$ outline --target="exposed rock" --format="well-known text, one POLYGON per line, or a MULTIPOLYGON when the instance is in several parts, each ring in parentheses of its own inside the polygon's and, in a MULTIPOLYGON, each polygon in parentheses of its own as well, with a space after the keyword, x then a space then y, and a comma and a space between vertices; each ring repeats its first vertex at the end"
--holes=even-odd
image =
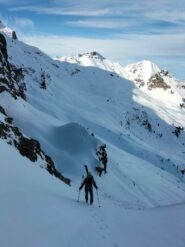
POLYGON ((171 133, 173 133, 177 136, 175 137, 179 137, 181 133, 184 129, 183 127, 177 126, 176 128, 175 126, 175 130, 171 133))
POLYGON ((185 108, 185 103, 181 103, 180 106, 180 108, 185 108))
POLYGON ((46 89, 46 79, 45 74, 43 71, 41 74, 40 87, 42 89, 46 89))
POLYGON ((12 32, 12 37, 14 40, 18 40, 17 36, 15 31, 12 32))
POLYGON ((152 130, 152 126, 149 120, 149 116, 148 116, 147 112, 144 111, 137 108, 133 108, 134 112, 133 114, 132 114, 128 112, 126 114, 126 128, 129 129, 130 129, 131 123, 135 123, 135 122, 142 127, 143 125, 144 127, 144 128, 150 132, 154 131, 152 130))
POLYGON ((170 88, 171 88, 164 80, 162 76, 164 72, 163 71, 158 73, 157 73, 150 78, 147 84, 148 84, 148 89, 151 90, 157 88, 161 88, 165 90, 169 89, 170 88))
POLYGON ((74 69, 71 73, 71 75, 74 75, 79 73, 81 71, 78 69, 74 69))
POLYGON ((4 114, 3 115, 7 116, 7 115, 3 107, 1 105, 0 107, 0 113, 4 114))
POLYGON ((17 99, 17 97, 20 97, 24 99, 25 101, 26 97, 26 93, 25 95, 26 87, 26 86, 23 80, 24 80, 23 68, 17 68, 13 65, 9 63, 8 59, 7 48, 6 40, 4 36, 0 33, 0 93, 4 92, 5 91, 11 94, 11 96, 15 99, 17 99))
POLYGON ((103 171, 105 172, 103 173, 107 173, 107 163, 108 161, 106 149, 106 145, 105 144, 101 146, 100 146, 96 153, 96 155, 97 155, 100 162, 100 166, 96 167, 96 169, 99 173, 99 175, 100 177, 103 171))

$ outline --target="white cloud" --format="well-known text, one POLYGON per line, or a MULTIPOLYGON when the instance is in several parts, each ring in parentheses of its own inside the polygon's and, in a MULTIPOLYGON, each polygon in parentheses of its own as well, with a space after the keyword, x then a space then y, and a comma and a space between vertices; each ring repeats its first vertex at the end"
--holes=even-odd
POLYGON ((185 34, 167 34, 165 35, 120 35, 119 38, 109 39, 97 39, 77 37, 58 36, 54 35, 32 36, 27 36, 23 37, 24 41, 32 45, 39 47, 48 54, 52 56, 64 54, 67 55, 74 53, 79 53, 89 51, 96 50, 108 56, 116 56, 120 55, 124 58, 129 57, 144 57, 148 56, 153 57, 157 56, 160 57, 170 57, 174 56, 179 57, 185 57, 185 34))
POLYGON ((28 27, 33 28, 34 27, 34 23, 31 19, 23 18, 17 18, 17 16, 14 20, 14 25, 18 27, 19 28, 24 28, 28 27))

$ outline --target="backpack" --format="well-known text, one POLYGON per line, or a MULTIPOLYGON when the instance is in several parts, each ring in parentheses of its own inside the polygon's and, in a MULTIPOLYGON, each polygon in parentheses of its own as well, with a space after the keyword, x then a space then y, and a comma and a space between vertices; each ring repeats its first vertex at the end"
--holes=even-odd
POLYGON ((92 188, 93 184, 93 177, 92 176, 88 176, 86 179, 85 186, 89 188, 92 188))

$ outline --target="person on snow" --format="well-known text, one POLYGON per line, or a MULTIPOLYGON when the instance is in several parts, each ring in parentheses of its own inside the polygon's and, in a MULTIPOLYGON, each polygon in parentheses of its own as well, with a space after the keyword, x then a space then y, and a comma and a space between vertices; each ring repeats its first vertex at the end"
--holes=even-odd
POLYGON ((81 190, 85 184, 85 199, 87 204, 88 202, 88 194, 90 194, 90 204, 94 203, 93 202, 93 185, 97 191, 98 187, 99 186, 97 186, 95 181, 91 173, 89 171, 87 175, 87 176, 84 180, 79 188, 79 190, 81 190))

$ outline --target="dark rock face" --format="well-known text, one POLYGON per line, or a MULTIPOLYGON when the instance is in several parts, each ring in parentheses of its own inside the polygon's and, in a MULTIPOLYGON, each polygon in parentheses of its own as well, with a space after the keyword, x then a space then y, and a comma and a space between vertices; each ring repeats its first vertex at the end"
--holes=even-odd
POLYGON ((181 133, 184 129, 183 127, 177 126, 176 126, 174 131, 171 133, 173 133, 177 136, 175 137, 179 137, 181 133))
POLYGON ((4 60, 7 61, 8 57, 7 53, 7 49, 6 40, 4 36, 0 33, 0 49, 1 59, 2 61, 4 56, 4 60))
POLYGON ((5 140, 8 144, 13 146, 17 149, 18 149, 21 155, 26 157, 33 162, 36 162, 39 158, 43 160, 43 167, 51 174, 55 176, 67 184, 70 185, 70 179, 66 178, 56 169, 53 161, 41 148, 40 144, 37 140, 28 138, 23 135, 18 128, 12 125, 12 118, 8 117, 4 109, 0 105, 0 112, 4 115, 5 119, 5 123, 0 121, 0 138, 5 140))
POLYGON ((97 155, 100 162, 100 166, 97 166, 96 169, 98 172, 100 177, 103 171, 105 172, 103 173, 107 173, 107 163, 108 161, 106 149, 106 145, 101 145, 103 146, 100 146, 96 153, 96 155, 97 155))
POLYGON ((5 91, 11 94, 11 96, 15 99, 17 99, 17 97, 20 97, 26 100, 26 93, 25 95, 26 90, 26 86, 23 80, 24 80, 23 69, 21 68, 17 68, 13 65, 9 63, 8 58, 7 49, 7 45, 5 37, 0 33, 0 93, 4 92, 5 91))
POLYGON ((40 87, 42 89, 46 89, 46 77, 44 72, 41 73, 40 87))
POLYGON ((1 113, 6 116, 7 116, 5 111, 3 107, 1 105, 0 107, 0 113, 1 113))

